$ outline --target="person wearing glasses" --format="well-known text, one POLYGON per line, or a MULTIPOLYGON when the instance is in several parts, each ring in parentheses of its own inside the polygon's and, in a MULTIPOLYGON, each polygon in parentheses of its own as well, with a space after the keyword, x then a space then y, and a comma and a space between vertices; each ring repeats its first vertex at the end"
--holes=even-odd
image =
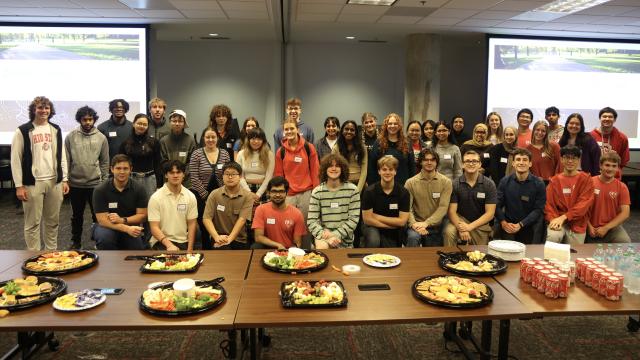
MULTIPOLYGON (((302 106, 301 99, 297 98, 291 98, 286 101, 285 110, 286 115, 284 119, 290 118, 296 121, 298 133, 305 141, 311 145, 315 143, 315 135, 312 127, 306 124, 301 120, 302 106)), ((287 137, 283 128, 276 130, 274 134, 274 147, 276 151, 282 145, 282 141, 286 139, 287 137)))
POLYGON ((492 230, 490 224, 494 217, 497 200, 497 193, 495 185, 491 179, 480 172, 481 160, 480 154, 473 150, 468 150, 463 156, 463 175, 453 181, 451 198, 448 213, 450 222, 446 225, 443 233, 445 246, 456 246, 458 239, 463 243, 468 243, 476 245, 486 245, 491 238, 492 230))
POLYGON ((115 99, 110 102, 108 107, 112 117, 101 123, 97 128, 107 139, 109 150, 109 161, 117 154, 118 154, 122 143, 130 136, 133 127, 131 122, 126 118, 126 114, 129 110, 130 106, 128 102, 123 99, 115 99))
POLYGON ((267 187, 267 193, 270 199, 268 203, 261 204, 256 209, 252 222, 252 228, 254 231, 255 242, 251 248, 269 248, 286 249, 294 246, 298 247, 302 247, 302 236, 306 234, 306 229, 304 221, 303 214, 295 207, 286 203, 286 198, 289 185, 288 181, 284 177, 278 176, 269 180, 267 187))
POLYGON ((590 174, 577 170, 581 160, 581 149, 574 145, 565 145, 561 150, 561 159, 563 167, 563 172, 552 177, 546 190, 547 194, 547 200, 545 208, 545 218, 548 223, 546 240, 558 243, 568 243, 572 245, 584 243, 588 224, 588 214, 594 199, 594 187, 590 174))
POLYGON ((481 158, 481 168, 489 174, 489 166, 491 158, 490 152, 494 145, 488 140, 489 131, 489 127, 483 123, 479 123, 474 126, 472 139, 465 142, 460 148, 460 152, 463 154, 470 150, 477 152, 481 158))
POLYGON ((443 242, 441 228, 442 222, 447 213, 452 191, 452 184, 451 180, 437 171, 437 167, 439 163, 439 154, 430 148, 422 150, 418 158, 422 170, 404 184, 410 195, 410 208, 407 235, 407 247, 432 246, 442 246, 443 242))
POLYGON ((213 248, 227 250, 245 250, 249 248, 245 226, 246 222, 251 219, 251 213, 253 205, 253 198, 251 192, 240 187, 240 181, 242 173, 242 168, 238 163, 232 162, 224 164, 222 168, 223 176, 223 186, 211 192, 206 203, 203 218, 203 223, 214 243, 213 248))
MULTIPOLYGON (((171 112, 169 116, 171 127, 171 133, 160 140, 160 151, 163 162, 166 162, 170 160, 178 160, 186 164, 189 163, 191 155, 196 148, 196 144, 192 136, 186 133, 184 129, 188 127, 187 116, 183 110, 177 109, 171 112)), ((184 180, 185 186, 190 187, 189 175, 187 173, 184 180)))
POLYGON ((435 150, 438 155, 439 159, 437 171, 451 180, 454 180, 462 175, 462 162, 460 150, 456 144, 453 135, 452 130, 450 125, 443 121, 439 121, 436 126, 436 130, 435 134, 436 142, 435 150))
POLYGON ((526 244, 542 243, 543 219, 543 214, 546 198, 545 183, 538 177, 531 173, 533 155, 528 149, 516 148, 513 154, 513 159, 511 164, 515 172, 505 177, 500 181, 497 189, 498 193, 498 201, 496 209, 496 225, 494 233, 494 238, 514 240, 526 244))

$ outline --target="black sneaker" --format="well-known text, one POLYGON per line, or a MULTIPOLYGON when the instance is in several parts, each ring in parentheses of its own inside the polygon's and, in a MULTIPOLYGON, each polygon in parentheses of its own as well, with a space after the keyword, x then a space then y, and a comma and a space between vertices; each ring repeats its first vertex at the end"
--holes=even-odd
POLYGON ((76 242, 72 241, 71 245, 69 246, 68 250, 80 250, 81 248, 81 244, 80 242, 76 242))

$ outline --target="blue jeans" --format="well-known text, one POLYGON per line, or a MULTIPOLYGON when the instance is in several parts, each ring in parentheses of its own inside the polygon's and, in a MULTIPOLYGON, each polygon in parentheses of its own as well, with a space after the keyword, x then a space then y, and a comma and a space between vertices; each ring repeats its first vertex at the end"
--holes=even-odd
POLYGON ((401 247, 402 243, 402 239, 398 235, 402 234, 400 229, 393 231, 397 236, 388 235, 382 232, 378 228, 364 224, 363 225, 363 232, 365 240, 364 247, 371 248, 376 248, 380 247, 384 248, 397 247, 401 247))
POLYGON ((94 224, 92 228, 92 237, 96 242, 96 248, 99 250, 143 250, 147 248, 141 237, 131 237, 126 233, 106 228, 98 224, 94 224))
POLYGON ((443 246, 443 240, 441 232, 433 232, 431 228, 428 235, 421 235, 414 230, 408 227, 407 232, 407 238, 406 247, 419 247, 443 246))

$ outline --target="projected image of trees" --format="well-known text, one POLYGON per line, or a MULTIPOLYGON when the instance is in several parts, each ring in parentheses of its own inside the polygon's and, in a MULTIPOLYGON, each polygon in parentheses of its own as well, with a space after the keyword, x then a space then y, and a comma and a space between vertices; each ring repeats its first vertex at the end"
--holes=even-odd
POLYGON ((112 34, 75 34, 45 33, 0 33, 0 59, 23 60, 37 59, 42 60, 112 60, 123 61, 139 59, 139 47, 140 43, 138 35, 112 34))
POLYGON ((494 55, 494 68, 508 70, 558 71, 595 72, 624 73, 640 73, 640 51, 635 50, 596 48, 562 47, 496 45, 494 55))

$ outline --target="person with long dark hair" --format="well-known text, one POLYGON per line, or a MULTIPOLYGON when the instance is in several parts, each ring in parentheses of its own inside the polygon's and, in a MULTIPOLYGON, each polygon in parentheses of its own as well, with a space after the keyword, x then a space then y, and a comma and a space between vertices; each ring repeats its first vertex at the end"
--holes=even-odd
POLYGON ((275 164, 274 153, 271 151, 267 142, 266 135, 262 129, 255 128, 248 131, 243 146, 236 159, 243 169, 243 178, 240 184, 251 192, 254 198, 254 203, 258 203, 262 200, 266 201, 266 197, 262 199, 268 184, 273 175, 275 164))
POLYGON ((362 142, 356 122, 352 120, 348 120, 342 124, 341 135, 338 139, 337 146, 333 148, 333 153, 338 153, 344 157, 347 161, 349 170, 349 176, 348 180, 357 186, 359 191, 362 191, 366 183, 367 172, 368 168, 368 154, 362 142))
POLYGON ((370 156, 374 144, 377 140, 378 136, 378 132, 377 117, 373 113, 369 112, 363 113, 361 121, 362 129, 361 136, 362 134, 362 140, 370 156))
POLYGON ((500 180, 504 177, 511 174, 513 171, 512 161, 513 163, 513 153, 517 146, 517 129, 512 126, 508 126, 503 129, 501 141, 491 149, 490 154, 489 168, 488 170, 491 177, 495 184, 499 184, 500 180))
POLYGON ((399 163, 395 179, 398 183, 403 184, 416 173, 416 165, 413 154, 406 139, 402 130, 402 118, 397 113, 390 113, 385 118, 377 141, 374 146, 369 158, 367 177, 367 183, 372 184, 380 181, 380 177, 377 171, 377 162, 383 155, 391 155, 398 159, 399 163))
POLYGON ((247 135, 250 130, 256 128, 260 128, 259 123, 255 117, 251 116, 244 120, 242 128, 240 132, 239 139, 236 140, 233 146, 233 151, 234 159, 236 159, 238 152, 242 149, 244 144, 246 140, 247 135))
POLYGON ((422 128, 418 120, 413 120, 408 123, 406 130, 409 146, 414 155, 414 159, 416 162, 416 172, 418 167, 417 159, 422 150, 428 146, 422 141, 422 128))
POLYGON ((460 146, 472 138, 464 132, 465 121, 462 115, 458 114, 452 117, 451 125, 450 129, 454 140, 454 144, 460 146))
POLYGON ((436 124, 436 143, 435 150, 439 157, 439 161, 437 167, 437 171, 453 181, 462 175, 462 161, 459 147, 456 145, 452 130, 450 125, 443 121, 441 121, 436 124))
POLYGON ((560 140, 559 144, 561 148, 569 144, 574 145, 581 149, 580 170, 589 173, 593 176, 599 175, 599 161, 601 154, 600 148, 591 135, 585 132, 585 127, 582 115, 578 113, 572 113, 567 118, 565 125, 565 130, 560 140))
POLYGON ((132 132, 129 137, 120 146, 119 153, 127 155, 131 161, 132 165, 131 175, 146 191, 148 198, 164 183, 161 165, 162 161, 159 141, 155 138, 149 136, 149 116, 143 113, 140 113, 134 116, 132 132))
POLYGON ((421 137, 423 142, 424 142, 427 147, 431 147, 435 146, 435 136, 434 138, 435 133, 436 123, 434 120, 428 119, 423 122, 422 127, 422 133, 421 137))
MULTIPOLYGON (((218 135, 218 147, 223 148, 230 154, 233 154, 233 147, 236 141, 239 137, 237 126, 233 127, 234 119, 231 110, 227 105, 221 104, 213 106, 210 112, 208 127, 215 129, 218 135)), ((204 131, 200 141, 200 146, 204 146, 204 131)))
POLYGON ((319 161, 325 156, 331 153, 338 141, 340 133, 340 123, 338 117, 330 116, 325 119, 324 124, 325 132, 325 136, 318 140, 315 144, 316 149, 318 154, 318 159, 319 161))

